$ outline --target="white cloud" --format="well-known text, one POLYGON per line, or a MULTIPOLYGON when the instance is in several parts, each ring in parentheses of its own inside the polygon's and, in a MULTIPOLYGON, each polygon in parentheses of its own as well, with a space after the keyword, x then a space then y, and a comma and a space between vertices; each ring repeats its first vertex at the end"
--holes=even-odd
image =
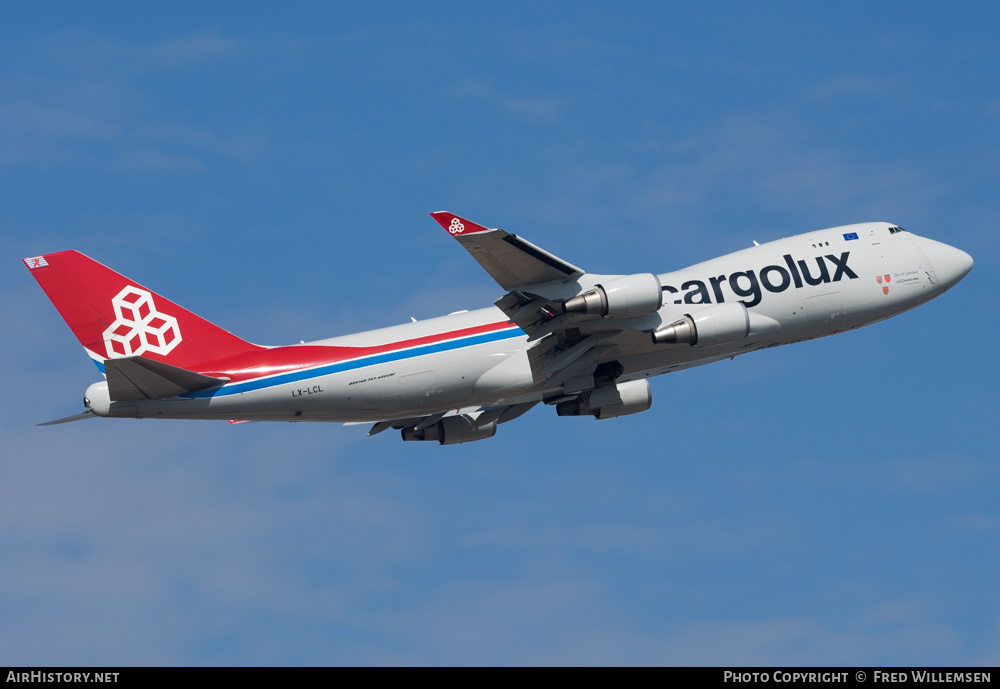
POLYGON ((851 76, 838 76, 822 82, 814 86, 807 92, 807 96, 819 100, 830 100, 860 96, 868 98, 873 97, 887 99, 891 98, 893 93, 900 90, 899 86, 891 81, 883 79, 878 79, 863 75, 855 75, 851 76))
POLYGON ((945 455, 891 460, 884 465, 881 471, 887 485, 894 489, 938 494, 961 489, 972 484, 984 474, 984 466, 981 460, 966 457, 945 455))
POLYGON ((144 45, 113 41, 83 30, 54 33, 20 48, 32 60, 18 73, 8 73, 0 83, 0 166, 11 167, 49 165, 71 162, 104 168, 110 163, 124 169, 187 170, 203 168, 202 156, 211 154, 244 160, 261 149, 261 136, 244 130, 219 134, 208 129, 170 122, 150 122, 145 111, 149 106, 150 90, 144 80, 162 68, 173 69, 237 56, 242 43, 234 39, 208 34, 195 34, 144 45))
POLYGON ((559 100, 555 98, 542 96, 508 96, 499 97, 498 101, 506 111, 516 115, 523 115, 537 122, 551 122, 558 118, 561 105, 559 100))
POLYGON ((137 170, 164 170, 168 171, 189 170, 200 170, 206 167, 205 163, 195 158, 149 149, 128 149, 120 152, 117 156, 115 164, 122 169, 137 170))
POLYGON ((235 39, 211 34, 199 33, 166 40, 146 46, 142 50, 152 61, 167 66, 177 66, 232 56, 238 52, 242 46, 241 42, 235 39))
POLYGON ((752 195, 761 206, 789 212, 806 210, 815 215, 834 219, 841 224, 864 220, 883 219, 887 211, 904 207, 915 214, 914 204, 927 205, 947 191, 942 185, 923 178, 919 171, 898 162, 870 160, 859 151, 829 145, 794 113, 754 112, 729 115, 703 129, 693 141, 690 134, 678 142, 677 154, 670 164, 653 173, 646 182, 640 199, 650 208, 688 206, 710 202, 712 198, 735 192, 752 195))
POLYGON ((550 124, 560 119, 563 106, 562 99, 547 95, 531 95, 510 93, 493 85, 487 81, 479 79, 467 79, 457 86, 453 98, 462 101, 480 101, 492 105, 517 118, 541 125, 550 124))

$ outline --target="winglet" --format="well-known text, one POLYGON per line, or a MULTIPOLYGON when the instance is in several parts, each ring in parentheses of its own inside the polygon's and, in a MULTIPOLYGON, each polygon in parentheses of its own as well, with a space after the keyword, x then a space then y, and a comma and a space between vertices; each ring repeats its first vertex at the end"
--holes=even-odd
POLYGON ((489 231, 489 228, 484 227, 473 222, 455 215, 446 211, 437 211, 430 214, 441 226, 454 236, 467 235, 489 231))

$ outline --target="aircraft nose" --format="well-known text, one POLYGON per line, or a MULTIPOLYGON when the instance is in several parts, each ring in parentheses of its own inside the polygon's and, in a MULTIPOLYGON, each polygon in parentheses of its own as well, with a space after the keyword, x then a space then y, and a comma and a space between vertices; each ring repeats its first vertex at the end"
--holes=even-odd
POLYGON ((952 246, 923 237, 919 237, 919 246, 931 264, 943 288, 947 289, 953 286, 963 279, 971 270, 974 264, 972 257, 967 253, 952 246))

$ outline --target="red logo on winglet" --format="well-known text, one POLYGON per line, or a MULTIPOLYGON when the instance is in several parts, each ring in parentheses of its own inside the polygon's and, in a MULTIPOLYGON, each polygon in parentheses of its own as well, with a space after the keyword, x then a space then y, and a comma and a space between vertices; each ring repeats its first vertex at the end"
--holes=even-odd
POLYGON ((488 228, 482 226, 448 212, 444 211, 431 213, 431 215, 436 221, 453 236, 465 235, 488 231, 488 228))

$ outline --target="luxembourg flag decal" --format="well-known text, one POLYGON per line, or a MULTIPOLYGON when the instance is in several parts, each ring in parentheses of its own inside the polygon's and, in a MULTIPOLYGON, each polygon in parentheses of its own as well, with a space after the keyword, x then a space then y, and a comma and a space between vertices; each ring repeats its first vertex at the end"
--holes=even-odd
POLYGON ((44 256, 37 256, 23 259, 24 262, 29 269, 33 269, 47 266, 49 265, 47 261, 44 256))

